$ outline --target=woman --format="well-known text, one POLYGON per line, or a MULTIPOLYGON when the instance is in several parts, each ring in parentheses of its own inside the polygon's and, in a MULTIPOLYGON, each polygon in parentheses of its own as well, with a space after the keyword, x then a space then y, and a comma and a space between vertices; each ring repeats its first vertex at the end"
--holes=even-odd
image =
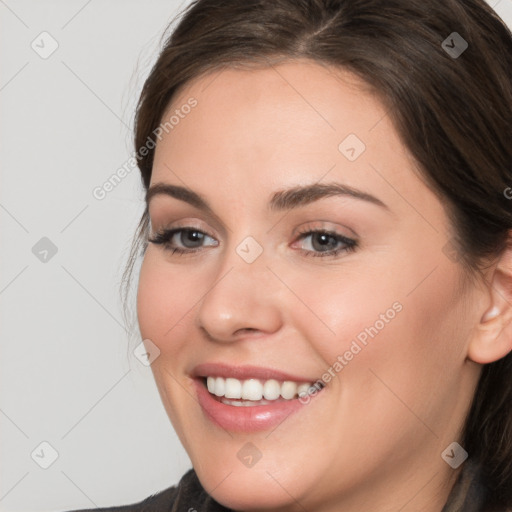
POLYGON ((162 401, 194 467, 175 485, 135 505, 101 510, 244 511, 416 511, 435 512, 512 510, 512 213, 510 201, 512 182, 512 35, 484 0, 198 0, 189 6, 162 51, 143 89, 137 111, 135 143, 147 204, 126 274, 127 285, 136 256, 143 250, 137 297, 138 322, 162 401))

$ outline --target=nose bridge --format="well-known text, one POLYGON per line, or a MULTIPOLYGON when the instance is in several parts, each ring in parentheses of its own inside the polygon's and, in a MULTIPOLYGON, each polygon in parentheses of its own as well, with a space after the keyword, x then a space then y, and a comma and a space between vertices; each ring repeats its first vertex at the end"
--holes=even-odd
POLYGON ((219 265, 216 278, 206 292, 198 308, 197 319, 199 326, 206 330, 211 337, 219 341, 232 341, 238 330, 247 329, 269 331, 278 328, 279 322, 279 309, 276 304, 277 294, 271 292, 271 286, 279 286, 277 281, 267 267, 269 261, 267 252, 261 243, 251 236, 246 236, 241 242, 230 244, 222 255, 222 261, 219 265))

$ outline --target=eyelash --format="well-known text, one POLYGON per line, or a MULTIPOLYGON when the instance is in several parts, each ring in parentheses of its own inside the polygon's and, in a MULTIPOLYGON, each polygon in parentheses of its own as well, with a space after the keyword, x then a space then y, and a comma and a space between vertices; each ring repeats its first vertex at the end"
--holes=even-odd
MULTIPOLYGON (((304 230, 299 233, 299 239, 303 238, 307 235, 321 234, 329 236, 346 245, 344 247, 328 251, 315 252, 310 250, 300 249, 300 252, 309 257, 334 257, 343 252, 354 252, 358 247, 358 242, 332 231, 326 230, 304 230)), ((170 242, 176 233, 185 232, 191 232, 200 233, 211 238, 208 234, 198 229, 191 227, 182 227, 172 229, 159 231, 153 238, 148 239, 148 242, 163 246, 165 250, 171 251, 171 255, 175 254, 182 255, 198 252, 202 248, 188 249, 184 249, 177 247, 171 247, 170 242)))

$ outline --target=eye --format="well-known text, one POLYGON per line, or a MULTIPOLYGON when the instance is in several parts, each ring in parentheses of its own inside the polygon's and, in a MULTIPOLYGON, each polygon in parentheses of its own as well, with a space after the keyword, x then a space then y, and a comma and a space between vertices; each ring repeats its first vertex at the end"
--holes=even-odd
POLYGON ((342 252, 354 252, 358 246, 358 242, 354 239, 348 238, 334 231, 322 230, 307 230, 300 232, 300 239, 312 238, 308 245, 313 249, 301 250, 306 256, 319 257, 335 256, 342 252))
MULTIPOLYGON (((163 230, 158 232, 151 238, 148 241, 155 244, 163 246, 165 250, 170 251, 172 255, 176 253, 181 254, 193 253, 200 251, 204 242, 208 239, 212 240, 211 246, 216 246, 219 244, 211 237, 202 231, 191 226, 163 230)), ((299 233, 299 239, 305 240, 311 238, 310 242, 304 245, 309 245, 312 249, 299 249, 305 256, 322 257, 335 256, 343 252, 354 252, 358 246, 358 241, 344 236, 334 231, 324 230, 306 230, 299 233)))
POLYGON ((201 249, 203 242, 207 239, 214 240, 214 239, 202 231, 192 227, 182 227, 180 228, 168 229, 157 232, 154 237, 149 239, 148 241, 155 244, 163 246, 165 250, 171 251, 171 254, 178 253, 178 254, 191 253, 201 249), (176 245, 176 241, 183 246, 176 245))

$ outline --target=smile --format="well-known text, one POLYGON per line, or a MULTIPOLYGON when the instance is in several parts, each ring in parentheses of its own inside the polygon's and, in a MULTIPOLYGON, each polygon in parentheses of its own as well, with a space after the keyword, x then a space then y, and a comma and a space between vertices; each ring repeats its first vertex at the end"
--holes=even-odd
POLYGON ((292 381, 279 381, 275 379, 262 380, 254 378, 244 380, 240 380, 236 378, 228 378, 208 376, 206 379, 208 392, 213 395, 220 398, 220 401, 225 404, 235 406, 247 406, 266 405, 279 400, 290 400, 307 395, 314 385, 312 382, 299 384, 292 381))
POLYGON ((222 364, 203 364, 195 368, 193 375, 198 401, 206 420, 228 431, 246 433, 273 429, 297 412, 310 410, 310 403, 315 402, 326 392, 324 382, 306 377, 295 376, 275 370, 251 366, 230 366, 222 364))

